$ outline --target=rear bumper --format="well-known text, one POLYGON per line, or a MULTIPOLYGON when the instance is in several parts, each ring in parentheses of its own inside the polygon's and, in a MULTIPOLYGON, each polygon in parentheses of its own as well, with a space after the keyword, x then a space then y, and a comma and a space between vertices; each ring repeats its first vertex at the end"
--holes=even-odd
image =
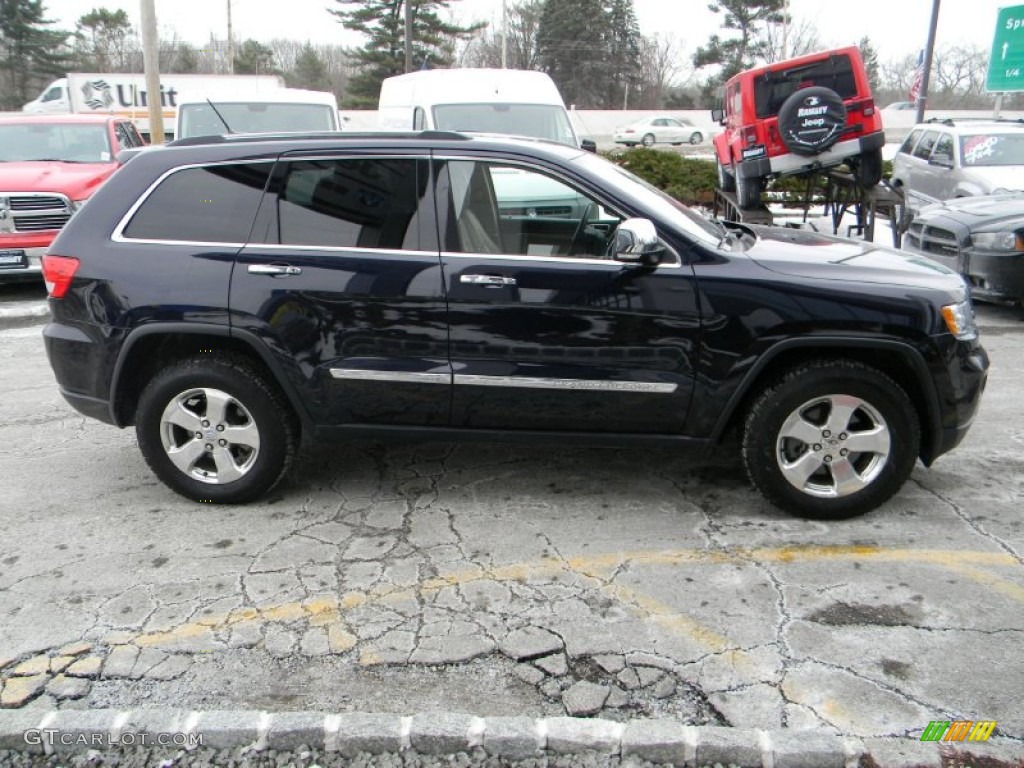
POLYGON ((6 245, 0 239, 0 253, 13 250, 24 251, 27 257, 28 265, 24 267, 6 267, 0 263, 0 283, 28 280, 42 280, 42 273, 41 258, 47 247, 40 247, 22 248, 6 245))
POLYGON ((808 156, 791 153, 774 157, 760 157, 742 161, 739 166, 739 174, 745 178, 761 178, 772 175, 792 175, 821 168, 836 167, 848 159, 866 153, 881 149, 885 143, 885 134, 880 131, 861 137, 839 142, 825 152, 812 156, 808 156))
POLYGON ((67 324, 51 322, 43 328, 44 346, 61 394, 70 405, 82 414, 109 424, 117 424, 111 402, 109 385, 113 350, 117 345, 119 333, 105 333, 96 326, 67 324))

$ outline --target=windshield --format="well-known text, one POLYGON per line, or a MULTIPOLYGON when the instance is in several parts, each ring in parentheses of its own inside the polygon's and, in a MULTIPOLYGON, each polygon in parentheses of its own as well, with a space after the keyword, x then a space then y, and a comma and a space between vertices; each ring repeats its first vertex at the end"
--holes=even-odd
POLYGON ((246 103, 214 103, 215 110, 208 104, 194 104, 182 105, 179 109, 179 121, 180 127, 177 138, 234 133, 312 132, 337 130, 335 111, 330 105, 314 104, 250 102, 246 103), (217 112, 224 117, 224 122, 218 117, 217 112))
POLYGON ((646 206, 660 219, 668 221, 704 243, 717 247, 722 239, 723 231, 720 226, 704 217, 651 184, 619 166, 590 153, 585 152, 573 161, 584 165, 590 170, 609 182, 611 186, 623 187, 646 206))
POLYGON ((440 130, 492 133, 545 139, 576 147, 578 143, 564 107, 556 105, 497 103, 439 104, 433 108, 435 125, 440 130))
POLYGON ((107 126, 103 124, 22 123, 18 124, 0 124, 0 162, 35 161, 57 161, 91 163, 104 163, 113 162, 107 126))
POLYGON ((1012 134, 983 134, 968 136, 964 136, 960 138, 963 165, 972 167, 991 166, 1009 166, 1024 165, 1024 133, 1014 133, 1012 134))

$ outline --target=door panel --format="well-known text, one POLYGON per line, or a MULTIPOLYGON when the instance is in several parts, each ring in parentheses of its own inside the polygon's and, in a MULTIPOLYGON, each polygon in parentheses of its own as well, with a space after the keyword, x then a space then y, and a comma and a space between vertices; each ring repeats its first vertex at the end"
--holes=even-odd
POLYGON ((316 423, 326 425, 361 423, 446 426, 449 418, 450 392, 446 313, 427 160, 412 158, 341 158, 280 162, 256 223, 263 242, 250 244, 238 255, 232 283, 231 308, 234 326, 259 335, 273 351, 302 394, 316 423))
POLYGON ((605 258, 608 237, 620 217, 601 201, 550 175, 515 165, 516 184, 506 183, 510 166, 465 160, 438 162, 438 205, 444 246, 442 260, 448 302, 454 382, 452 424, 457 427, 595 432, 680 433, 693 388, 693 363, 700 324, 691 269, 676 263, 655 268, 628 265, 605 258), (538 241, 539 224, 526 216, 519 233, 508 233, 515 220, 501 212, 531 206, 531 195, 549 202, 559 197, 574 210, 563 231, 574 231, 568 249, 537 253, 545 243, 538 241), (492 237, 490 253, 473 252, 479 236, 463 237, 467 229, 460 221, 467 215, 503 228, 500 244, 492 237))

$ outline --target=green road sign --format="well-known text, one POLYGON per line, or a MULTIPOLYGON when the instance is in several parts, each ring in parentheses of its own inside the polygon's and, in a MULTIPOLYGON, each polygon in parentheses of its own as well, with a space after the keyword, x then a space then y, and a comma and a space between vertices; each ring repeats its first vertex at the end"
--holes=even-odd
POLYGON ((986 81, 986 92, 1001 92, 1024 91, 1024 5, 1000 8, 998 15, 994 38, 991 50, 986 81))

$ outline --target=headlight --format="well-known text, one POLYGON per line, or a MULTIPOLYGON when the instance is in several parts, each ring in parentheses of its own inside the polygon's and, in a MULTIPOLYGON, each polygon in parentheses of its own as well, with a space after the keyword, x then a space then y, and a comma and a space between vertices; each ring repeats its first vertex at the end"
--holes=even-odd
POLYGON ((952 335, 959 340, 970 340, 977 337, 977 329, 975 324, 973 308, 970 301, 963 302, 942 307, 942 314, 948 329, 952 335))
POLYGON ((1009 232, 985 233, 978 233, 972 234, 971 238, 973 245, 990 250, 999 251, 1024 251, 1024 243, 1019 235, 1015 232, 1009 232))

